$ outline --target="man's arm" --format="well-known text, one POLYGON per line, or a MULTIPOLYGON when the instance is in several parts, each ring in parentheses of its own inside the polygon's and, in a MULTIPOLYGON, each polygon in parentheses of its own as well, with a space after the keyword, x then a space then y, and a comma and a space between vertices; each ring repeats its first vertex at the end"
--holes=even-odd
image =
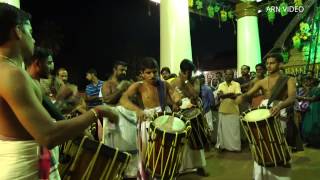
POLYGON ((245 93, 241 95, 236 98, 236 103, 239 104, 243 103, 243 101, 248 101, 248 99, 254 95, 262 86, 263 80, 259 80, 261 81, 258 81, 254 84, 252 88, 251 88, 245 93))
POLYGON ((120 100, 122 93, 126 90, 124 89, 119 89, 115 87, 113 87, 113 84, 109 81, 107 81, 103 83, 102 90, 103 101, 108 104, 115 104, 120 100))
MULTIPOLYGON (((26 130, 38 143, 49 148, 61 144, 67 140, 72 138, 82 133, 82 131, 92 123, 96 121, 95 113, 91 112, 88 112, 75 118, 69 120, 65 120, 56 122, 50 117, 49 113, 45 110, 40 101, 37 97, 33 88, 31 84, 31 79, 28 79, 26 73, 16 69, 12 70, 6 70, 5 78, 2 79, 0 87, 0 94, 2 98, 6 101, 12 110, 19 121, 26 130)), ((115 114, 110 110, 112 109, 101 109, 105 115, 114 118, 115 114)))
POLYGON ((173 103, 177 105, 180 103, 181 103, 181 101, 182 95, 178 92, 167 82, 165 82, 166 87, 167 91, 167 94, 170 98, 173 103))
POLYGON ((137 94, 139 90, 139 88, 141 84, 141 82, 137 82, 133 84, 127 89, 127 91, 123 93, 122 97, 120 99, 120 104, 124 107, 130 110, 137 112, 139 117, 139 114, 143 113, 143 110, 141 109, 130 100, 130 98, 137 94))

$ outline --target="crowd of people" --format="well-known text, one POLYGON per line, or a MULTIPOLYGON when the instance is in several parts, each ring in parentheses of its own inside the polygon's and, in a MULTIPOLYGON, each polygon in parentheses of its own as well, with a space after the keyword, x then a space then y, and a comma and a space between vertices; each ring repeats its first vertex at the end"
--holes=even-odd
MULTIPOLYGON (((76 84, 72 84, 68 80, 69 73, 66 68, 59 68, 53 76, 54 62, 52 53, 48 49, 40 47, 34 47, 35 41, 32 36, 31 18, 29 14, 8 4, 0 3, 0 75, 2 79, 0 86, 0 167, 4 167, 0 173, 0 179, 60 179, 58 168, 59 156, 62 144, 77 137, 85 135, 110 147, 130 153, 132 156, 124 176, 130 178, 148 179, 153 176, 148 165, 149 143, 153 140, 150 135, 150 131, 155 115, 162 112, 179 114, 191 123, 190 137, 185 146, 180 162, 176 162, 179 166, 175 173, 180 174, 194 170, 199 176, 209 176, 206 166, 205 150, 215 149, 220 152, 225 151, 240 152, 247 139, 242 139, 243 133, 240 120, 243 113, 262 106, 267 107, 271 113, 268 117, 275 117, 275 121, 281 121, 281 131, 285 132, 286 140, 293 151, 303 151, 303 141, 311 146, 319 146, 320 126, 319 109, 320 91, 317 80, 311 75, 306 75, 297 82, 295 78, 280 71, 283 63, 283 59, 280 52, 271 52, 264 60, 265 64, 257 64, 255 73, 250 73, 250 67, 246 65, 241 66, 241 76, 236 79, 234 70, 228 69, 223 73, 217 73, 214 81, 209 86, 204 75, 192 76, 196 68, 191 60, 185 59, 181 60, 179 74, 171 74, 170 69, 166 67, 159 68, 157 61, 152 57, 141 58, 137 76, 133 79, 127 78, 128 64, 124 61, 117 61, 113 64, 112 75, 104 81, 99 78, 95 69, 89 69, 86 73, 86 78, 89 82, 84 92, 80 93, 76 84), (50 155, 51 159, 45 159, 46 155, 50 155), (94 130, 89 128, 95 126, 94 130)), ((279 176, 270 169, 262 166, 260 162, 255 162, 254 179, 258 179, 263 176, 279 176)), ((168 129, 160 129, 170 131, 174 124, 168 124, 172 126, 168 129)))

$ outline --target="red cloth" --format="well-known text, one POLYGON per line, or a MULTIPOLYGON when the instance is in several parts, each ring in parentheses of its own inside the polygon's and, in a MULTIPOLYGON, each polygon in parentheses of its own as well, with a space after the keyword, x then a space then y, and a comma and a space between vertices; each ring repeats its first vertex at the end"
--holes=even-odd
POLYGON ((39 179, 44 180, 48 180, 49 178, 50 171, 51 159, 51 153, 47 148, 43 147, 41 147, 41 152, 39 162, 39 179))

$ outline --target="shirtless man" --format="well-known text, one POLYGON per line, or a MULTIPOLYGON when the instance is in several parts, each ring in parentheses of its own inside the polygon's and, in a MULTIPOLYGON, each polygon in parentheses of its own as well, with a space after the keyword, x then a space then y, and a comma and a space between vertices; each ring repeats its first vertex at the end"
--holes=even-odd
POLYGON ((143 81, 137 82, 131 85, 128 89, 123 95, 120 100, 122 106, 137 113, 137 117, 139 121, 139 132, 138 137, 139 141, 138 144, 140 155, 140 161, 139 170, 141 178, 146 178, 146 173, 143 167, 144 160, 147 140, 147 129, 149 125, 150 119, 154 114, 154 113, 166 110, 167 112, 167 105, 173 103, 178 102, 180 97, 179 94, 174 92, 174 91, 168 83, 159 79, 158 69, 158 65, 156 61, 152 58, 144 58, 141 62, 140 70, 143 81), (133 103, 131 99, 135 97, 141 97, 142 104, 138 105, 133 103))
POLYGON ((145 120, 146 116, 144 109, 149 109, 158 108, 162 106, 159 97, 159 91, 158 87, 160 82, 164 84, 164 88, 166 96, 164 100, 165 102, 164 106, 173 104, 179 101, 180 96, 174 90, 168 83, 159 79, 158 70, 158 65, 156 61, 152 58, 146 58, 141 61, 141 66, 140 70, 143 81, 137 82, 131 85, 128 89, 123 95, 120 100, 121 105, 122 105, 128 109, 132 110, 137 112, 138 119, 142 121, 145 120), (142 104, 139 106, 133 103, 130 99, 136 95, 141 95, 142 104))
MULTIPOLYGON (((284 76, 280 73, 280 67, 283 61, 283 56, 279 53, 272 53, 267 56, 266 61, 266 65, 268 73, 268 76, 261 80, 256 82, 252 88, 249 91, 242 95, 237 97, 236 102, 239 104, 250 97, 252 97, 258 90, 262 90, 262 92, 265 98, 270 99, 274 88, 279 88, 280 86, 277 81, 284 76)), ((274 100, 271 105, 273 106, 270 109, 271 116, 276 116, 280 114, 280 117, 285 115, 285 108, 293 105, 295 100, 296 94, 296 82, 294 78, 290 77, 287 79, 283 79, 287 82, 280 82, 280 84, 286 83, 282 89, 279 94, 274 100)), ((275 179, 282 178, 286 179, 290 179, 289 175, 290 171, 290 168, 276 167, 272 168, 262 167, 255 162, 254 163, 254 179, 257 180, 264 179, 264 177, 275 179), (282 173, 276 173, 280 171, 282 173)), ((284 123, 282 123, 282 128, 284 128, 284 123)), ((264 102, 260 103, 263 104, 264 102)))
MULTIPOLYGON (((200 93, 200 82, 198 78, 194 79, 192 79, 192 73, 195 69, 195 68, 194 64, 189 60, 185 59, 180 63, 180 71, 179 76, 175 79, 171 81, 171 84, 173 88, 180 92, 181 95, 184 99, 189 98, 193 105, 199 106, 198 105, 198 101, 200 93)), ((184 171, 188 169, 198 168, 197 169, 197 173, 202 176, 208 176, 208 174, 205 170, 204 167, 206 166, 206 162, 203 148, 199 150, 193 150, 187 145, 186 149, 185 156, 183 159, 182 166, 181 170, 184 171)), ((182 106, 184 106, 183 100, 182 102, 182 106)))
MULTIPOLYGON (((266 68, 264 64, 262 63, 255 65, 256 73, 256 77, 250 81, 250 88, 254 86, 255 83, 265 78, 266 68)), ((264 98, 264 97, 261 90, 259 91, 253 95, 252 101, 250 106, 254 108, 259 106, 261 102, 264 98)))
POLYGON ((30 15, 25 12, 5 3, 0 3, 0 70, 0 75, 1 79, 0 86, 0 167, 6 167, 1 169, 0 174, 0 179, 17 179, 21 178, 30 179, 38 179, 39 170, 38 163, 39 157, 37 152, 39 145, 50 148, 60 144, 80 134, 85 128, 98 119, 100 115, 109 117, 111 121, 116 121, 117 117, 108 106, 99 106, 76 118, 65 121, 59 121, 55 122, 41 104, 42 100, 41 91, 26 71, 22 68, 23 60, 29 60, 33 54, 34 48, 34 40, 32 36, 32 29, 30 21, 30 15))
MULTIPOLYGON (((244 101, 245 98, 253 96, 257 91, 261 89, 263 94, 267 100, 268 99, 270 98, 272 94, 272 90, 276 84, 277 80, 281 77, 280 68, 281 64, 283 61, 282 55, 280 54, 275 54, 275 53, 267 56, 266 65, 268 73, 268 76, 261 80, 256 82, 254 85, 249 91, 238 97, 236 101, 239 103, 243 101, 244 101)), ((283 89, 281 93, 279 98, 275 99, 282 102, 271 107, 270 111, 272 116, 273 116, 277 115, 280 111, 280 110, 285 108, 294 104, 295 99, 296 95, 296 82, 294 78, 290 76, 286 84, 287 88, 283 89)))
POLYGON ((127 63, 120 61, 118 61, 114 63, 112 76, 106 81, 103 83, 101 91, 102 91, 103 101, 107 104, 112 105, 116 105, 118 104, 121 97, 122 93, 126 91, 130 84, 130 82, 126 80, 125 80, 127 69, 127 63))

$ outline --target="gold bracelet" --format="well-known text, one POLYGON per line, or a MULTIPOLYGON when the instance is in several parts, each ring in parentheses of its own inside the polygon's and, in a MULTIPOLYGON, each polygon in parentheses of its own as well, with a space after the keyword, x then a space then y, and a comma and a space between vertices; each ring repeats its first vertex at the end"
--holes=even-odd
POLYGON ((93 109, 90 109, 91 113, 92 111, 94 115, 96 119, 96 122, 99 118, 98 114, 95 109, 91 108, 93 109))

